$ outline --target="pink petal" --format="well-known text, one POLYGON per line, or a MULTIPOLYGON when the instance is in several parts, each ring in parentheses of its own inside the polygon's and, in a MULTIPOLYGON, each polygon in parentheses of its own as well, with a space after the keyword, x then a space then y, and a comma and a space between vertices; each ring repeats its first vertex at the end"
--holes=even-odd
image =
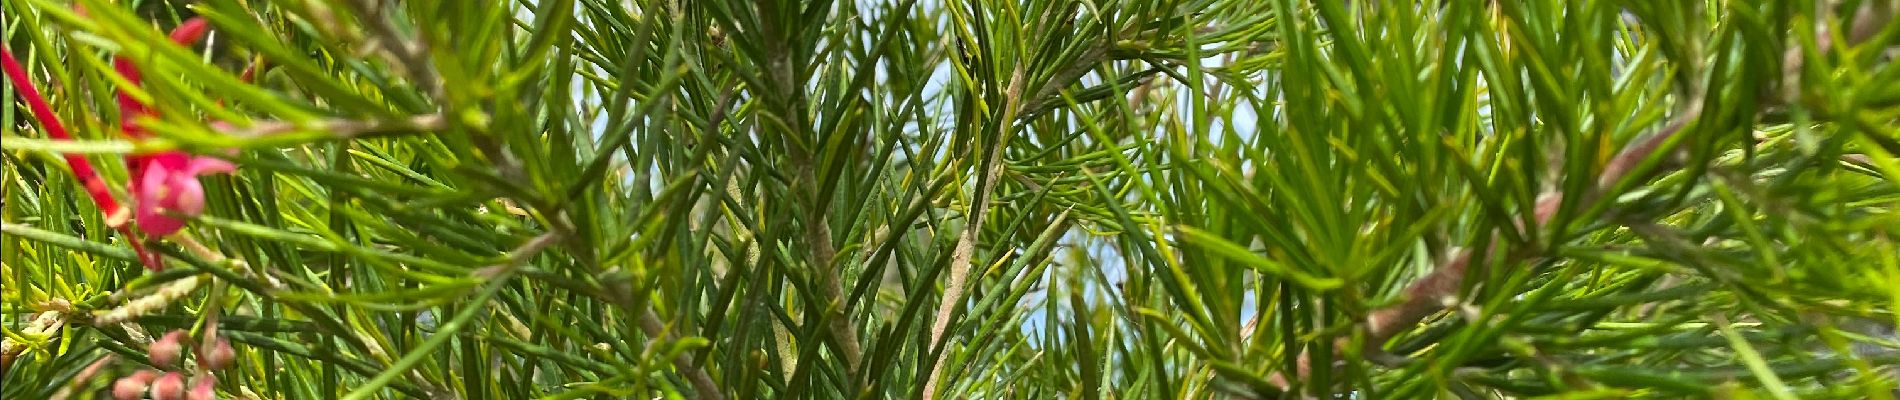
POLYGON ((203 187, 197 176, 214 173, 228 173, 235 170, 235 165, 217 158, 191 156, 182 152, 165 152, 132 158, 133 169, 138 172, 138 178, 132 186, 135 198, 135 215, 140 229, 152 236, 167 236, 181 229, 186 222, 168 213, 192 217, 202 214, 205 205, 203 187))
POLYGON ((235 169, 235 165, 227 161, 221 159, 209 157, 192 157, 185 168, 188 175, 197 176, 215 173, 232 173, 235 169))
POLYGON ((137 211, 138 227, 148 235, 154 237, 162 237, 167 236, 181 229, 184 224, 181 220, 164 215, 158 208, 142 208, 137 211))
POLYGON ((139 169, 139 174, 133 186, 133 195, 137 208, 148 208, 147 205, 156 205, 163 196, 167 178, 174 172, 161 163, 153 162, 145 162, 139 169))
POLYGON ((161 203, 166 209, 176 211, 184 215, 194 217, 202 213, 204 207, 202 186, 195 176, 178 174, 170 176, 170 189, 161 203))
POLYGON ((177 189, 170 187, 171 176, 177 172, 158 162, 148 162, 145 167, 134 194, 135 200, 134 207, 138 228, 151 236, 160 237, 168 235, 182 228, 183 222, 175 218, 165 215, 163 211, 168 203, 176 203, 173 199, 177 189))
MULTIPOLYGON (((114 91, 120 110, 121 122, 126 133, 134 138, 143 137, 143 129, 139 129, 133 121, 138 116, 149 114, 150 110, 146 105, 130 95, 122 91, 114 91)), ((139 85, 141 80, 139 70, 128 59, 121 57, 115 57, 113 64, 116 71, 131 84, 135 86, 139 85)))

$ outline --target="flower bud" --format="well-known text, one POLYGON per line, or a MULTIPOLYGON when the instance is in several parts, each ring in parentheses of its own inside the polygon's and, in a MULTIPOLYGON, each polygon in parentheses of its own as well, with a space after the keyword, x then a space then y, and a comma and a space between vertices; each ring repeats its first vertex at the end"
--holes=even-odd
POLYGON ((177 372, 169 372, 157 379, 152 385, 149 392, 152 400, 184 400, 185 388, 185 384, 183 375, 177 372))
POLYGON ((221 370, 231 365, 236 356, 233 348, 227 339, 219 338, 212 347, 201 356, 208 367, 213 370, 221 370))
POLYGON ((150 383, 158 376, 158 372, 153 370, 140 370, 129 376, 123 377, 114 382, 112 393, 115 400, 138 400, 142 398, 150 383))
POLYGON ((182 330, 172 330, 151 345, 149 349, 148 357, 152 364, 160 368, 167 369, 174 367, 182 351, 186 333, 182 330))
POLYGON ((206 376, 199 379, 197 383, 186 396, 186 400, 215 400, 215 378, 210 376, 206 376))

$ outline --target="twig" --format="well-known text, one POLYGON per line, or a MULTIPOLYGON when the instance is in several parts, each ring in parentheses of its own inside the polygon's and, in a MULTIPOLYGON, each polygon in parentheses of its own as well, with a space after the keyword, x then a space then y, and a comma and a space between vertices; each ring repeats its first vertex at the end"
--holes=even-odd
POLYGON ((848 374, 855 375, 858 371, 862 356, 862 348, 854 327, 849 319, 842 284, 842 266, 834 264, 836 249, 831 239, 832 233, 827 220, 827 211, 820 204, 827 194, 819 192, 821 188, 813 171, 814 167, 807 150, 793 150, 792 158, 798 181, 807 189, 811 203, 807 207, 803 233, 809 241, 809 264, 819 276, 819 293, 824 311, 827 329, 837 343, 837 351, 844 362, 848 374))
MULTIPOLYGON (((823 305, 829 315, 826 317, 828 328, 839 343, 839 349, 849 373, 854 374, 858 372, 862 355, 861 345, 854 328, 845 311, 846 307, 841 278, 842 265, 832 265, 835 258, 835 251, 830 237, 832 233, 828 223, 824 219, 823 212, 819 212, 807 221, 806 233, 813 242, 812 247, 813 267, 820 269, 822 290, 821 294, 828 304, 823 305)), ((808 168, 804 173, 809 174, 808 168)))
MULTIPOLYGON (((64 314, 58 311, 46 311, 41 313, 19 333, 23 336, 33 335, 31 336, 51 335, 59 330, 65 325, 66 321, 64 314)), ((14 361, 26 347, 23 343, 17 342, 10 338, 0 339, 0 377, 9 371, 14 361)))
POLYGON ((280 121, 259 122, 249 127, 223 130, 224 134, 246 138, 266 137, 304 131, 314 131, 325 132, 332 138, 343 139, 409 132, 424 132, 439 131, 446 128, 446 118, 440 114, 425 114, 397 120, 375 120, 329 119, 303 124, 280 121))
MULTIPOLYGON (((385 44, 381 45, 392 59, 396 67, 410 77, 418 87, 439 101, 444 97, 442 82, 429 56, 430 47, 427 41, 420 38, 412 40, 404 38, 397 27, 385 15, 385 3, 377 0, 359 0, 348 3, 365 19, 369 29, 385 44)), ((418 37, 423 35, 418 31, 418 37)))
POLYGON ((938 349, 938 355, 934 360, 924 388, 923 396, 925 400, 935 399, 935 389, 940 381, 943 366, 949 355, 948 347, 943 345, 943 339, 954 312, 961 303, 973 261, 976 236, 980 232, 986 214, 991 193, 1003 170, 1002 153, 1008 142, 1006 138, 1019 109, 1019 98, 1023 88, 1025 71, 1022 65, 1018 64, 1013 73, 1006 94, 1004 113, 999 120, 999 132, 986 161, 987 169, 972 199, 969 219, 953 251, 948 280, 944 287, 944 295, 935 315, 929 345, 925 350, 938 349))
MULTIPOLYGON (((672 360, 676 368, 685 374, 697 393, 699 399, 708 400, 723 400, 724 396, 710 376, 693 358, 690 352, 680 352, 672 360)), ((644 309, 639 321, 642 331, 657 341, 671 341, 676 340, 674 335, 670 332, 651 308, 644 309)))
POLYGON ((470 274, 475 277, 482 279, 491 279, 511 272, 525 264, 532 258, 550 246, 561 240, 563 236, 553 233, 544 233, 518 246, 509 252, 504 262, 479 269, 470 274))
POLYGON ((195 274, 166 284, 149 295, 133 299, 120 306, 101 313, 94 318, 93 326, 110 326, 165 308, 174 301, 191 293, 202 283, 200 275, 195 274))
POLYGON ((83 393, 81 391, 88 381, 116 361, 116 357, 111 354, 106 354, 88 365, 76 375, 69 378, 59 391, 55 392, 49 399, 54 400, 64 400, 70 398, 76 393, 83 393))
POLYGON ((819 192, 820 188, 809 156, 803 151, 795 151, 793 159, 799 181, 809 190, 811 200, 804 223, 805 235, 810 242, 809 263, 819 276, 819 287, 827 328, 837 343, 837 350, 844 362, 848 373, 854 375, 858 372, 862 356, 862 348, 854 327, 848 317, 842 282, 842 265, 834 265, 836 253, 825 207, 818 206, 825 194, 819 192))
MULTIPOLYGON (((804 186, 808 201, 804 225, 810 251, 808 261, 819 276, 819 295, 824 311, 827 329, 837 345, 836 351, 845 363, 848 375, 856 376, 862 357, 862 348, 853 325, 848 317, 842 284, 842 266, 833 265, 836 250, 831 240, 831 231, 826 218, 826 193, 820 193, 821 187, 814 173, 815 165, 811 151, 803 146, 790 146, 790 156, 799 184, 804 186)), ((789 55, 781 46, 769 46, 768 50, 770 81, 775 84, 771 89, 778 95, 787 97, 786 101, 778 103, 778 115, 785 119, 779 126, 786 127, 806 124, 800 109, 804 107, 804 97, 795 95, 802 86, 789 55)), ((760 27, 767 37, 775 37, 782 27, 775 25, 775 21, 768 20, 760 27)), ((761 11, 770 14, 776 5, 761 2, 761 11)), ((725 105, 721 104, 716 118, 725 118, 725 105)), ((708 129, 716 130, 718 126, 709 126, 708 129)))
POLYGON ((1031 116, 1040 114, 1045 104, 1059 95, 1062 89, 1079 79, 1093 68, 1108 55, 1108 51, 1112 45, 1105 42, 1088 49, 1074 62, 1050 78, 1035 94, 1022 104, 1020 115, 1031 116))

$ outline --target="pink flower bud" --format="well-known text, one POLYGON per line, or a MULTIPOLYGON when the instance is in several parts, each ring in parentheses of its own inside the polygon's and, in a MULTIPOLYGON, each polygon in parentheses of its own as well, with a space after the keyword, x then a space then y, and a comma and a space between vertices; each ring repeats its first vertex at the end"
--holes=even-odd
POLYGON ((163 369, 169 369, 174 367, 182 351, 186 333, 182 330, 172 330, 151 345, 149 349, 148 357, 153 365, 163 369))
POLYGON ((211 376, 206 376, 199 379, 197 383, 186 396, 186 400, 215 400, 215 378, 211 376))
POLYGON ((113 398, 117 400, 137 400, 142 398, 150 383, 158 376, 158 372, 153 370, 140 370, 129 376, 123 377, 115 381, 113 388, 113 398))
POLYGON ((128 377, 117 379, 112 390, 114 400, 137 400, 141 399, 148 386, 146 383, 136 381, 128 377))
POLYGON ((201 356, 208 367, 214 370, 220 370, 230 366, 236 356, 233 348, 227 339, 219 338, 212 347, 201 356))
POLYGON ((183 375, 177 372, 169 372, 157 379, 150 388, 150 397, 154 400, 184 400, 185 390, 184 386, 185 384, 183 375))

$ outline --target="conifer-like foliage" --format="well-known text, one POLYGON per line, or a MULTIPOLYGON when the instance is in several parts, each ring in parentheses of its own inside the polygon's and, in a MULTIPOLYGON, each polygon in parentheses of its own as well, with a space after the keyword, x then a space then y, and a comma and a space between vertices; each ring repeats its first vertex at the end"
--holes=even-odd
POLYGON ((1093 0, 7 0, 0 9, 7 59, 0 187, 0 299, 0 398, 931 399, 1895 398, 1900 324, 1900 31, 1895 0, 1509 1, 1093 0))

